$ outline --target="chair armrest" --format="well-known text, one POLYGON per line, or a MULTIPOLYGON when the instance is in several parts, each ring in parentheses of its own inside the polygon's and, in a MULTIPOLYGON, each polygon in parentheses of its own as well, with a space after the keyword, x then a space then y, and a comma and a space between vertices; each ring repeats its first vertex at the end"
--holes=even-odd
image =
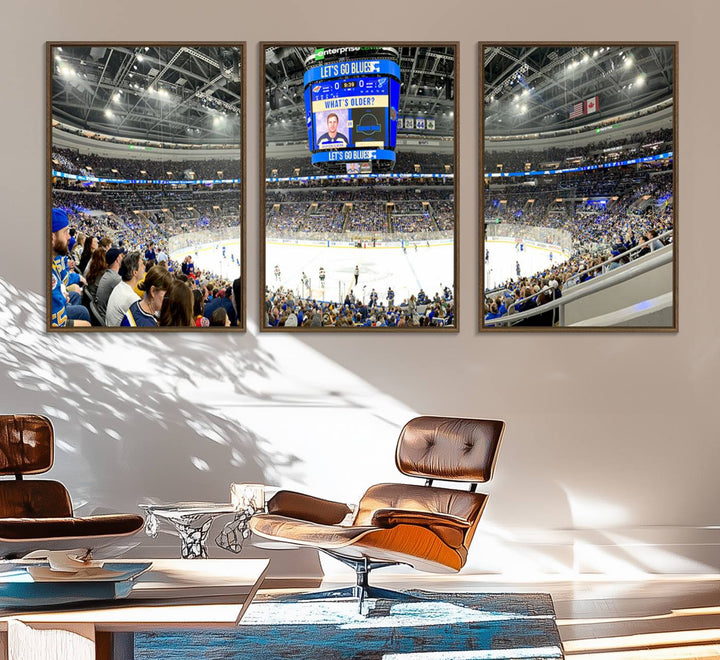
POLYGON ((449 514, 420 511, 392 509, 378 509, 373 515, 371 524, 380 528, 390 528, 400 525, 412 525, 428 529, 434 533, 444 542, 456 549, 462 545, 466 532, 472 524, 465 519, 449 514))
POLYGON ((346 504, 295 492, 282 490, 275 494, 267 503, 268 513, 311 522, 328 525, 339 524, 353 510, 346 504))

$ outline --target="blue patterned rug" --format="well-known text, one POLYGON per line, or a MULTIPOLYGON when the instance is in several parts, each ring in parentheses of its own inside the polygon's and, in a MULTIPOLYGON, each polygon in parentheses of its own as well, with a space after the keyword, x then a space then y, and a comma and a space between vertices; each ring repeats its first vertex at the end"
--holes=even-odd
POLYGON ((139 633, 135 635, 135 660, 207 660, 282 659, 329 660, 353 658, 385 660, 500 660, 563 657, 552 601, 548 594, 435 593, 416 591, 411 593, 426 600, 391 601, 380 599, 367 601, 367 614, 359 615, 356 601, 325 600, 305 601, 258 598, 250 605, 238 628, 226 630, 173 631, 160 633, 139 633))

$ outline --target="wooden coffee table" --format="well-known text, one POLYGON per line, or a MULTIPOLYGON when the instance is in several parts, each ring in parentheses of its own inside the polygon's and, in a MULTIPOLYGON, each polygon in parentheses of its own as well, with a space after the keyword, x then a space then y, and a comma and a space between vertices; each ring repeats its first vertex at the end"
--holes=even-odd
MULTIPOLYGON (((133 660, 134 633, 138 632, 185 628, 225 628, 237 625, 261 585, 269 565, 268 559, 210 559, 200 562, 177 559, 152 560, 152 568, 139 577, 129 596, 121 600, 87 604, 49 611, 17 611, 5 613, 0 609, 0 658, 52 658, 56 660, 133 660)), ((113 563, 137 563, 138 560, 113 560, 113 563)))

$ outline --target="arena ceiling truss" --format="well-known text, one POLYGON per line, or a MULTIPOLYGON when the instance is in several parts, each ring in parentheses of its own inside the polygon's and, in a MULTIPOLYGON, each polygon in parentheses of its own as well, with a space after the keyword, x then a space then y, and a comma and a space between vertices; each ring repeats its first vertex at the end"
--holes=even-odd
POLYGON ((173 144, 226 144, 239 141, 240 135, 242 72, 240 48, 227 46, 58 46, 53 50, 52 105, 53 120, 77 129, 102 135, 173 144))
POLYGON ((556 130, 647 108, 673 98, 673 48, 666 46, 638 46, 626 47, 593 45, 572 47, 487 46, 483 53, 484 76, 485 130, 490 135, 556 130), (575 104, 598 95, 599 112, 570 119, 570 110, 575 104))
MULTIPOLYGON (((434 46, 430 47, 396 46, 400 56, 401 80, 400 115, 407 114, 424 115, 436 117, 436 135, 454 134, 455 51, 453 47, 434 46)), ((315 52, 315 46, 284 46, 267 48, 265 52, 265 103, 267 132, 265 137, 270 141, 301 141, 307 139, 305 120, 303 90, 303 79, 306 58, 315 52)))

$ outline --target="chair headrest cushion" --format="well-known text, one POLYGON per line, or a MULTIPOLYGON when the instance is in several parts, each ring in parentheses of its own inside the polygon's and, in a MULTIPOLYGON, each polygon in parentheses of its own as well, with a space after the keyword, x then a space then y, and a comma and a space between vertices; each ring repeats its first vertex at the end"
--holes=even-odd
POLYGON ((0 475, 17 474, 34 474, 46 472, 52 467, 54 458, 53 448, 54 442, 54 433, 52 424, 48 418, 40 415, 26 414, 22 415, 0 415, 0 475))
POLYGON ((487 482, 492 476, 497 452, 505 426, 504 422, 499 420, 422 416, 409 421, 401 431, 396 450, 396 465, 403 474, 433 479, 472 482, 487 482))

